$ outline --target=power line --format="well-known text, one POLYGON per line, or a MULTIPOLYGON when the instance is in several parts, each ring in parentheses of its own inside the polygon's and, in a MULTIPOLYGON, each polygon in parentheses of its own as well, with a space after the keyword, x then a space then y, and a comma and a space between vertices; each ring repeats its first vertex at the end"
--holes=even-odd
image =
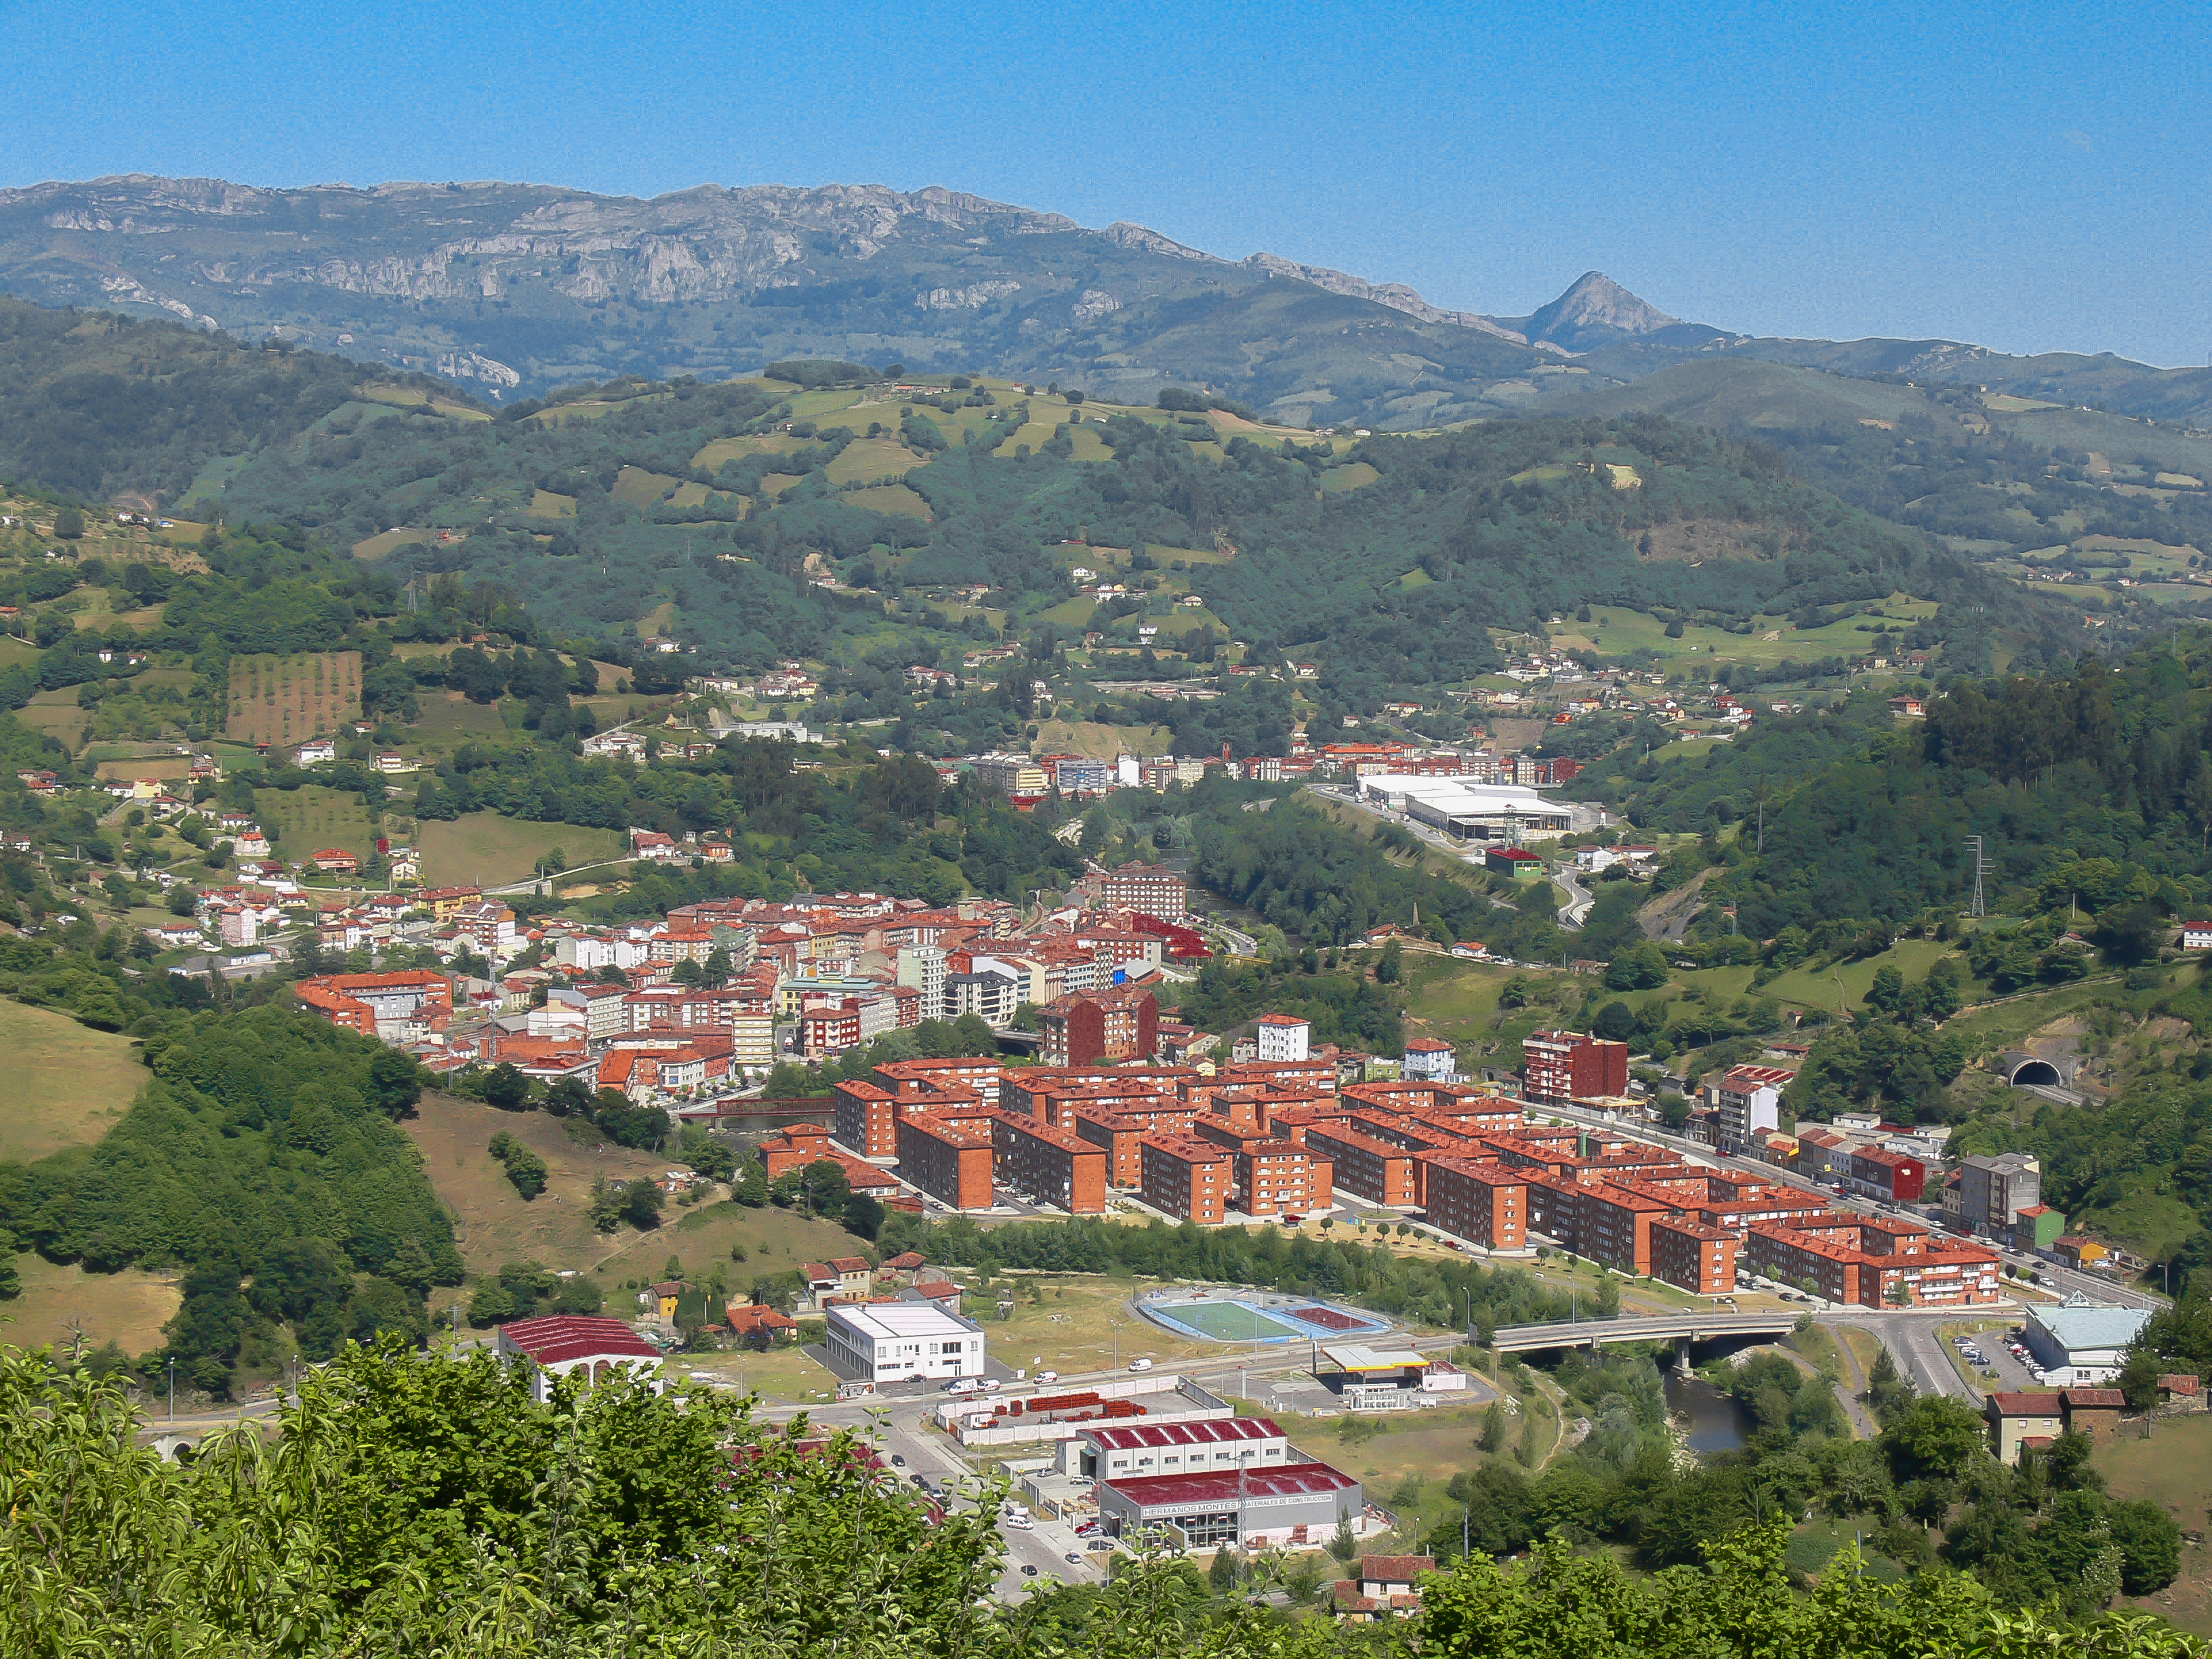
POLYGON ((1983 918, 1985 913, 1984 876, 1985 868, 1984 840, 1982 836, 1975 835, 1964 838, 1973 861, 1973 884, 1968 915, 1974 918, 1983 918))

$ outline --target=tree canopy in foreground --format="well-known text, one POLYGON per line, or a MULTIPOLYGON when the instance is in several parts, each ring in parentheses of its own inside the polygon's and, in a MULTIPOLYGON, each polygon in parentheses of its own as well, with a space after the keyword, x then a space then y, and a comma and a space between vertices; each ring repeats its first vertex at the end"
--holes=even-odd
POLYGON ((1787 1522, 1750 1528, 1708 1549, 1705 1563, 1640 1577, 1553 1540, 1504 1567, 1480 1554, 1428 1582, 1426 1613, 1392 1627, 1346 1627, 1204 1592, 1188 1565, 1159 1555, 1128 1561, 1103 1588, 1054 1589, 1008 1607, 986 1599, 1000 1568, 993 1502, 944 1515, 879 1467, 854 1435, 757 1423, 748 1401, 696 1390, 659 1397, 621 1382, 534 1405, 523 1376, 491 1358, 427 1359, 389 1338, 373 1350, 351 1346, 307 1380, 273 1440, 245 1425, 212 1435, 190 1465, 167 1463, 137 1438, 143 1425, 116 1382, 11 1346, 0 1351, 0 1649, 18 1659, 262 1659, 265 1656, 1233 1656, 1428 1655, 1461 1656, 1772 1656, 2202 1657, 2204 1646, 2147 1617, 2069 1624, 2047 1613, 2002 1613, 1970 1578, 1939 1568, 1885 1587, 1844 1558, 1807 1594, 1783 1565, 1787 1522))

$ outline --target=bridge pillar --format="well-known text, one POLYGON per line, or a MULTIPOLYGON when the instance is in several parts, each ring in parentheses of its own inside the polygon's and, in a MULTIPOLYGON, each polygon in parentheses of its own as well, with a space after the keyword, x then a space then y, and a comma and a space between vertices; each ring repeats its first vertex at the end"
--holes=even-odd
POLYGON ((1686 1375, 1692 1370, 1691 1358, 1692 1339, 1686 1335, 1674 1339, 1674 1369, 1679 1374, 1686 1375))

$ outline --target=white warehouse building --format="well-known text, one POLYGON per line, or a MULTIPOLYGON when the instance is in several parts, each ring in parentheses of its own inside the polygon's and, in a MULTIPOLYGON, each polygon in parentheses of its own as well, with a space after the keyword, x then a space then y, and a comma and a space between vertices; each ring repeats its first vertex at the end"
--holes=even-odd
POLYGON ((980 1324, 930 1302, 832 1305, 827 1311, 825 1356, 832 1368, 848 1379, 885 1383, 914 1380, 978 1377, 985 1374, 985 1339, 980 1324))
POLYGON ((1547 799, 1532 788, 1516 785, 1474 784, 1456 777, 1379 773, 1359 781, 1363 794, 1369 801, 1405 812, 1409 818, 1462 839, 1503 844, 1558 837, 1573 828, 1570 806, 1547 799))

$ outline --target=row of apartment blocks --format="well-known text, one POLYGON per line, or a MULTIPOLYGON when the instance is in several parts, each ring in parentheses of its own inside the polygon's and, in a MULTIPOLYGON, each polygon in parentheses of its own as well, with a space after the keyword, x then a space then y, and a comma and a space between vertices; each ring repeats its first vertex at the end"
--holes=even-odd
POLYGON ((1441 1232, 1492 1251, 1519 1252, 1536 1234, 1627 1275, 1653 1277, 1703 1296, 1731 1292, 1740 1264, 1859 1305, 1975 1304, 1996 1299, 1999 1263, 1992 1251, 1903 1222, 1838 1216, 1818 1193, 1688 1164, 1677 1152, 1602 1132, 1540 1121, 1540 1105, 1483 1086, 1408 1080, 1336 1085, 1333 1066, 1322 1060, 1231 1065, 1211 1078, 1191 1068, 1099 1066, 1001 1069, 991 1060, 896 1062, 837 1089, 836 1139, 857 1154, 898 1160, 902 1176, 941 1202, 968 1211, 990 1207, 1001 1188, 1080 1214, 1101 1212, 1118 1192, 1162 1214, 1206 1224, 1327 1212, 1339 1194, 1422 1218, 1441 1232))

